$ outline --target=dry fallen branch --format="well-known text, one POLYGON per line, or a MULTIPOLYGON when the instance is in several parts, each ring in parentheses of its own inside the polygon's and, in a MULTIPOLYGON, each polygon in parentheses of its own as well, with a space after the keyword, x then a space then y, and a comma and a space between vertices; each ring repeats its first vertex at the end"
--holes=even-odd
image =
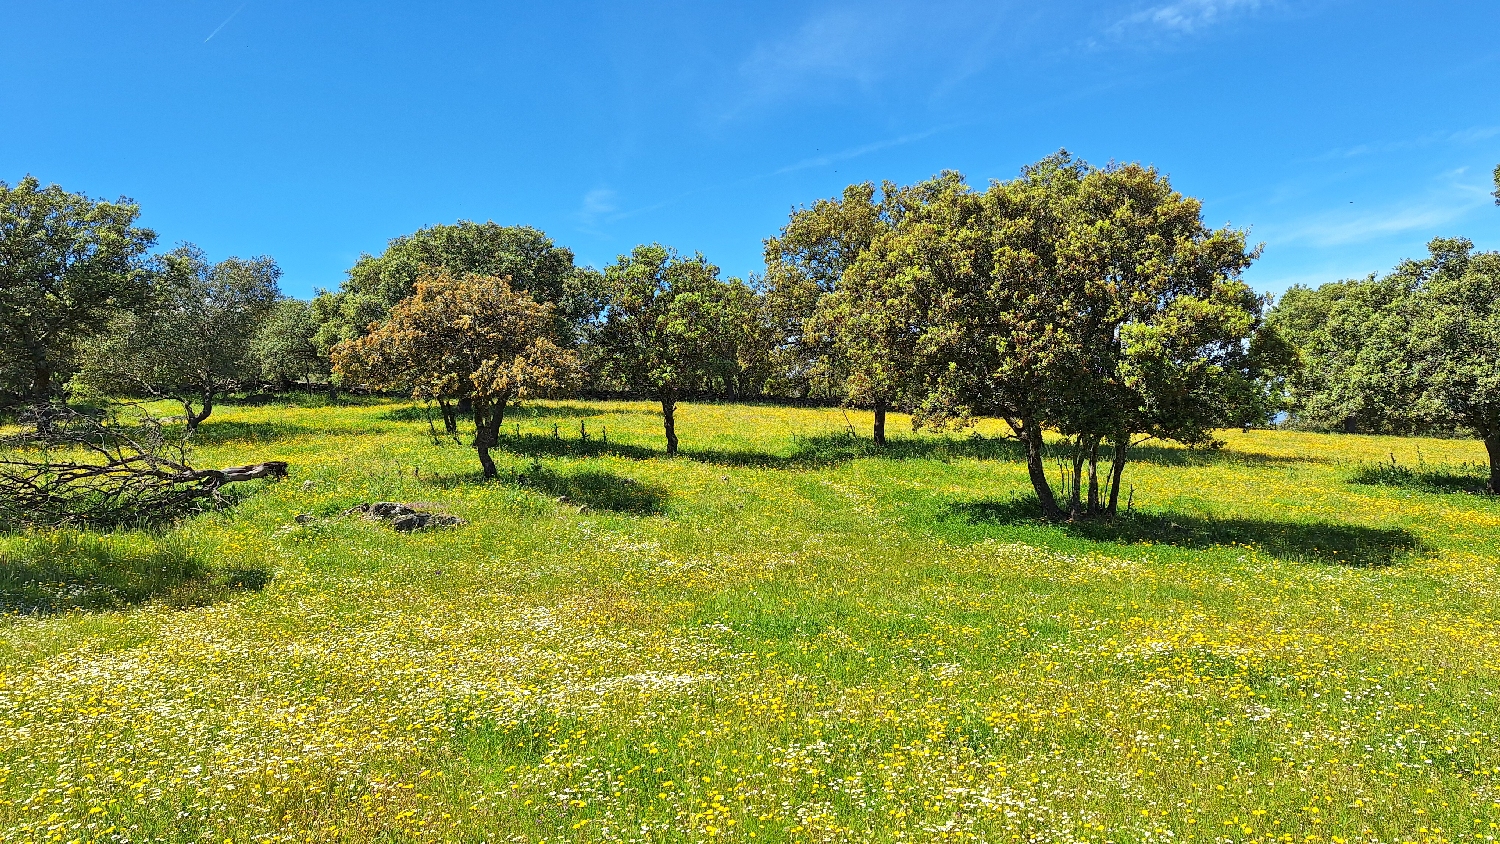
POLYGON ((148 416, 127 425, 114 416, 89 415, 58 406, 31 413, 22 432, 0 443, 0 527, 109 527, 167 521, 222 501, 220 490, 228 484, 262 478, 286 477, 288 464, 278 461, 218 469, 196 469, 189 464, 185 440, 169 437, 158 419, 148 416))

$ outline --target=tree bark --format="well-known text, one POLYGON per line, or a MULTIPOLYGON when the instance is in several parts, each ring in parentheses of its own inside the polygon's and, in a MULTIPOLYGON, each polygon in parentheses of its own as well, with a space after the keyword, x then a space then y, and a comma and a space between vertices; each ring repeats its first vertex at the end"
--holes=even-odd
POLYGON ((476 428, 474 443, 482 468, 482 476, 487 479, 498 478, 498 471, 489 450, 498 444, 498 432, 503 423, 504 413, 507 401, 505 397, 500 397, 492 402, 487 399, 476 399, 472 401, 473 412, 476 428))
POLYGON ((1087 512, 1090 517, 1100 514, 1101 510, 1101 505, 1098 472, 1099 447, 1100 439, 1096 437, 1091 439, 1088 455, 1088 479, 1087 512))
POLYGON ((1033 419, 1025 419, 1016 431, 1026 448, 1028 473, 1042 509, 1045 518, 1051 521, 1064 521, 1065 515, 1059 507, 1046 476, 1046 468, 1044 464, 1044 447, 1041 424, 1033 419))
POLYGON ((1111 468, 1111 476, 1107 512, 1108 516, 1112 518, 1117 514, 1118 500, 1123 474, 1125 468, 1129 441, 1128 435, 1114 439, 1113 444, 1114 453, 1111 468))
POLYGON ((457 414, 452 404, 440 399, 438 402, 445 426, 445 432, 452 435, 457 433, 457 414))
POLYGON ((678 440, 675 430, 675 410, 676 398, 674 393, 664 393, 660 399, 661 403, 667 448, 666 452, 668 456, 675 456, 678 452, 678 440))
POLYGON ((201 423, 209 417, 212 411, 214 394, 206 391, 201 397, 202 409, 201 413, 195 413, 190 402, 186 401, 182 402, 185 411, 186 427, 189 432, 195 432, 201 423))
POLYGON ((33 387, 33 402, 38 406, 44 406, 50 402, 52 389, 52 370, 44 364, 39 363, 34 366, 33 387))
POLYGON ((1484 439, 1489 459, 1490 472, 1487 490, 1490 494, 1500 495, 1500 433, 1490 434, 1484 439))
POLYGON ((882 447, 886 445, 886 429, 887 403, 884 399, 875 401, 874 410, 874 416, 873 439, 875 444, 882 447))

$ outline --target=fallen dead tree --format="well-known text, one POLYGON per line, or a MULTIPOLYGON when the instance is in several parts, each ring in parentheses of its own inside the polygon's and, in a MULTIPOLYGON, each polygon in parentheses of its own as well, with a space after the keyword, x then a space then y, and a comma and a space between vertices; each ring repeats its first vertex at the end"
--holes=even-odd
POLYGON ((50 407, 24 418, 22 432, 0 441, 0 528, 77 526, 102 528, 158 523, 172 520, 223 502, 221 491, 228 484, 263 478, 279 479, 287 476, 287 463, 275 461, 217 469, 199 469, 190 465, 186 440, 167 433, 160 421, 146 414, 127 424, 114 415, 85 414, 61 407, 50 407))

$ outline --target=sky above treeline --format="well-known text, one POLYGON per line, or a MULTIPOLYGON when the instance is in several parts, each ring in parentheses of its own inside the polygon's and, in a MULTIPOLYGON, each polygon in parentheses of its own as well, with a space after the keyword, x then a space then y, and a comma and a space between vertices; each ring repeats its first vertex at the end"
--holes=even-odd
POLYGON ((990 2, 518 3, 276 2, 265 0, 0 3, 0 182, 28 175, 97 197, 132 196, 165 247, 191 240, 215 258, 269 254, 281 264, 288 295, 337 287, 355 258, 419 227, 464 219, 536 226, 596 267, 644 241, 702 252, 730 277, 761 272, 761 241, 784 223, 790 210, 862 180, 912 182, 954 168, 980 187, 1062 147, 1096 164, 1135 161, 1156 165, 1184 193, 1201 198, 1208 223, 1246 228, 1266 249, 1246 278, 1265 292, 1385 271, 1436 236, 1466 236, 1484 249, 1500 249, 1500 212, 1490 195, 1500 142, 1500 4, 1491 0, 1425 3, 1241 0, 1154 2, 990 2))

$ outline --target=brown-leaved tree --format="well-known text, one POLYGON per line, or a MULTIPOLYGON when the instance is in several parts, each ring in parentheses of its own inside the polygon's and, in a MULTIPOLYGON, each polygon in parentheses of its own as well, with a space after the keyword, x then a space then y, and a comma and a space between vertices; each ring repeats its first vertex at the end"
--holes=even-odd
POLYGON ((381 389, 410 388, 413 396, 424 400, 471 401, 476 431, 473 441, 486 479, 498 476, 490 450, 496 445, 508 402, 564 390, 578 378, 577 356, 555 343, 556 321, 551 304, 541 304, 498 277, 474 275, 456 277, 442 269, 425 271, 418 279, 414 294, 394 306, 388 319, 357 339, 343 341, 333 348, 333 370, 347 381, 381 389))

